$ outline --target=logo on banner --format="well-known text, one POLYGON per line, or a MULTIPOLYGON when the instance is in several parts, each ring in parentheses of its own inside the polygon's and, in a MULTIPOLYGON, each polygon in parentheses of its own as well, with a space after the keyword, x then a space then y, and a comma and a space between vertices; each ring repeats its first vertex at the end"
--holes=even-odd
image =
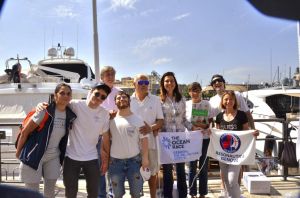
POLYGON ((162 144, 165 149, 170 149, 172 147, 171 140, 171 139, 167 137, 163 137, 162 140, 162 144))
POLYGON ((220 145, 223 150, 228 153, 234 153, 239 150, 241 143, 241 141, 239 137, 235 134, 230 134, 224 133, 226 134, 222 134, 220 138, 220 145))
POLYGON ((180 139, 180 136, 173 136, 171 137, 163 137, 162 140, 162 144, 165 149, 183 149, 186 144, 190 143, 190 139, 180 139))

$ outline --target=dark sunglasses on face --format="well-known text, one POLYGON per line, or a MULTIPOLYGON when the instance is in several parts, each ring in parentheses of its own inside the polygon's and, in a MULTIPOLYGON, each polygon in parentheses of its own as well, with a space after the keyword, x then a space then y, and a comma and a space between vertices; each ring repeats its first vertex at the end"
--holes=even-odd
POLYGON ((95 92, 94 95, 96 97, 102 99, 100 100, 104 100, 108 97, 105 95, 103 95, 98 92, 95 92))
POLYGON ((218 83, 222 83, 224 82, 220 79, 217 79, 213 81, 212 84, 214 84, 218 82, 218 83))
POLYGON ((67 92, 67 93, 63 91, 62 92, 58 92, 58 94, 62 95, 60 96, 66 96, 64 95, 70 96, 73 94, 71 92, 67 92))
POLYGON ((138 83, 138 85, 149 85, 149 81, 147 80, 139 80, 138 83))

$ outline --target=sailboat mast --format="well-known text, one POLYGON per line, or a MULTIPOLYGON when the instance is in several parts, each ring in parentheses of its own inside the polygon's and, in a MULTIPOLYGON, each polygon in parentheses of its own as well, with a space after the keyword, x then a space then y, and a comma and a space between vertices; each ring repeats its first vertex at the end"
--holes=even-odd
POLYGON ((100 74, 99 56, 99 47, 98 38, 97 21, 97 2, 96 0, 92 0, 93 2, 93 30, 94 52, 94 60, 95 76, 96 82, 99 82, 100 74))
POLYGON ((298 20, 297 25, 297 34, 298 48, 298 68, 300 71, 300 23, 298 20))

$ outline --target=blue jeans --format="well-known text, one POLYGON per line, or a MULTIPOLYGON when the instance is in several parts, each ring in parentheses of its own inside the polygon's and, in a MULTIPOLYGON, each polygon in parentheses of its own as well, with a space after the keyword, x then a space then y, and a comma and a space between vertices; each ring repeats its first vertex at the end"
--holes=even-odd
MULTIPOLYGON (((98 194, 98 198, 106 198, 107 194, 106 189, 106 180, 105 175, 101 175, 101 172, 99 177, 98 194)), ((98 143, 96 146, 98 154, 98 156, 99 168, 101 165, 101 154, 100 156, 101 142, 102 136, 99 136, 98 143)))
MULTIPOLYGON (((172 198, 173 186, 173 176, 172 172, 173 168, 173 164, 163 164, 163 184, 164 182, 163 190, 164 198, 172 198)), ((177 163, 176 165, 177 183, 177 187, 179 194, 179 198, 186 198, 187 196, 187 188, 185 170, 185 163, 177 163)))
MULTIPOLYGON (((200 173, 197 178, 199 179, 199 194, 202 195, 206 195, 208 192, 207 186, 208 176, 208 160, 207 158, 204 165, 204 161, 207 155, 208 146, 210 141, 210 139, 203 139, 202 152, 202 154, 200 158, 199 159, 199 170, 202 166, 200 173)), ((192 196, 196 196, 197 194, 197 180, 196 178, 192 186, 192 183, 194 178, 196 174, 197 168, 198 160, 194 161, 191 161, 190 163, 189 176, 189 186, 190 190, 189 194, 192 196)))
POLYGON ((140 193, 142 190, 143 184, 143 180, 141 174, 140 176, 141 159, 140 154, 136 156, 128 159, 119 159, 111 157, 110 160, 109 171, 109 175, 111 180, 113 193, 116 198, 121 198, 125 193, 125 179, 127 178, 128 180, 130 192, 131 197, 136 198, 141 197, 140 193))

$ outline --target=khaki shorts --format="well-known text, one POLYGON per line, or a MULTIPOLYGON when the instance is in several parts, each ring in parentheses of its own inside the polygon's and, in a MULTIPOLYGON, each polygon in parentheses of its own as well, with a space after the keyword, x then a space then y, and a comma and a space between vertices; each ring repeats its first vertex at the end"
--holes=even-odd
POLYGON ((158 153, 157 149, 149 149, 149 166, 151 173, 152 176, 156 175, 159 171, 158 157, 158 153))
POLYGON ((20 167, 20 178, 22 182, 27 183, 40 183, 42 176, 46 179, 51 179, 51 180, 60 178, 59 177, 61 172, 60 170, 61 168, 59 157, 52 158, 48 159, 45 159, 45 157, 43 157, 39 165, 38 170, 36 170, 26 165, 21 162, 20 167))

